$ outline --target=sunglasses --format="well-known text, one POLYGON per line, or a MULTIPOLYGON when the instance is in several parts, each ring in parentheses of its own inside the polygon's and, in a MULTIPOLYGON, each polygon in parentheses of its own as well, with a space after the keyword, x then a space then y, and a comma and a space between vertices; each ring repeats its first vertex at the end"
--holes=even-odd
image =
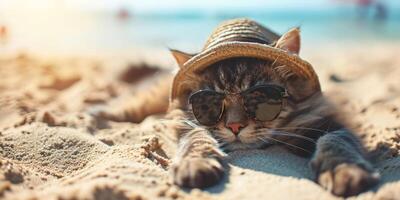
POLYGON ((191 104, 193 113, 198 122, 204 125, 209 126, 217 124, 221 118, 225 108, 225 97, 228 95, 238 95, 241 97, 243 106, 249 118, 251 118, 260 121, 271 121, 277 118, 283 107, 284 101, 288 96, 287 90, 281 86, 275 85, 259 85, 239 93, 228 93, 230 94, 221 93, 211 90, 200 90, 190 95, 189 100, 189 104, 191 104))

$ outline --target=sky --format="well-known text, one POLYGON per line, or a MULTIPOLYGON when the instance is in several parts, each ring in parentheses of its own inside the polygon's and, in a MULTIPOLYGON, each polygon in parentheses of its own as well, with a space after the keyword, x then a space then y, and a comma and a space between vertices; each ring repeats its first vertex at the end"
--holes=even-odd
MULTIPOLYGON (((334 6, 338 2, 352 1, 350 0, 99 0, 95 1, 91 0, 0 0, 0 10, 5 11, 32 10, 45 10, 55 8, 59 8, 77 10, 114 10, 123 7, 127 7, 137 13, 141 13, 163 11, 169 11, 191 9, 210 11, 216 10, 243 9, 263 8, 268 9, 313 9, 328 8, 334 6)), ((400 1, 396 0, 379 0, 387 2, 392 6, 400 6, 400 1)))

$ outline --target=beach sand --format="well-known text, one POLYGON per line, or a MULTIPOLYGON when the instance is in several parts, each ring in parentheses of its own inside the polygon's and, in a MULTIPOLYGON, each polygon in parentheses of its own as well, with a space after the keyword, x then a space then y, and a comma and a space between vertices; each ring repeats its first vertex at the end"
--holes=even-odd
MULTIPOLYGON (((0 56, 0 199, 219 199, 341 199, 332 195, 313 182, 313 175, 308 166, 308 160, 291 154, 278 147, 262 150, 242 151, 234 152, 229 155, 229 169, 225 178, 219 185, 203 190, 195 189, 191 190, 181 189, 171 184, 168 169, 169 162, 174 153, 175 145, 164 131, 169 122, 156 117, 149 117, 139 124, 124 122, 114 122, 95 118, 90 114, 99 109, 112 107, 121 103, 130 103, 135 93, 140 92, 151 82, 128 74, 143 73, 151 73, 158 70, 148 70, 144 72, 139 68, 158 67, 165 69, 171 68, 172 60, 156 62, 154 58, 166 56, 155 54, 150 58, 136 59, 130 62, 110 59, 70 57, 54 58, 21 54, 0 56)), ((381 184, 371 190, 349 199, 400 199, 400 67, 400 44, 379 43, 371 45, 334 47, 309 48, 303 56, 316 67, 324 91, 340 109, 344 110, 353 121, 360 136, 382 178, 381 184)))

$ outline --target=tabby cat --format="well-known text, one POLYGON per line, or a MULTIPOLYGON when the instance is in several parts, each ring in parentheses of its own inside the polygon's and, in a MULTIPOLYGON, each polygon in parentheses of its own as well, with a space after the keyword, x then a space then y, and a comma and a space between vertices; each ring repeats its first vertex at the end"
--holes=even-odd
MULTIPOLYGON (((275 60, 266 60, 248 57, 235 57, 222 60, 212 64, 203 71, 190 79, 191 90, 187 91, 170 103, 167 117, 175 120, 181 124, 175 128, 179 138, 178 151, 171 169, 174 183, 183 187, 202 188, 214 185, 223 177, 225 168, 224 161, 227 152, 242 149, 255 149, 264 148, 271 145, 280 145, 298 155, 311 157, 310 165, 315 174, 315 181, 334 194, 340 196, 352 196, 364 191, 378 182, 379 177, 365 157, 363 148, 350 129, 339 118, 335 110, 320 91, 310 96, 305 96, 307 88, 304 84, 295 81, 285 66, 276 66, 275 60)), ((300 49, 300 33, 298 29, 293 29, 281 37, 272 34, 270 45, 283 50, 291 54, 298 54, 300 49)), ((183 66, 193 55, 175 50, 171 51, 179 66, 183 66)))
MULTIPOLYGON (((254 58, 239 57, 223 60, 213 64, 196 77, 195 88, 186 99, 187 105, 176 107, 181 115, 181 120, 188 123, 180 130, 179 150, 172 171, 175 184, 186 187, 201 188, 215 184, 222 178, 224 170, 223 163, 225 152, 233 151, 239 149, 255 149, 273 145, 282 145, 294 153, 303 156, 311 156, 310 166, 316 175, 316 182, 336 195, 343 196, 355 195, 367 189, 376 183, 378 178, 371 165, 366 159, 362 148, 359 142, 349 129, 337 118, 334 108, 329 104, 320 92, 305 99, 301 99, 303 91, 298 89, 287 80, 283 79, 273 61, 267 61, 254 58), (259 105, 266 101, 265 105, 259 105)), ((295 29, 282 36, 283 40, 278 40, 275 46, 286 50, 298 55, 300 48, 299 31, 295 29)), ((192 56, 179 51, 172 51, 179 65, 183 65, 192 56)))

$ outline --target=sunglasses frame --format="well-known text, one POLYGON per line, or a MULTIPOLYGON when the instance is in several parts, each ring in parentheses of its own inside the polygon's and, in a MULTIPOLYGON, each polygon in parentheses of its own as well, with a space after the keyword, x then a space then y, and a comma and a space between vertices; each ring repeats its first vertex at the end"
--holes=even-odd
MULTIPOLYGON (((239 95, 242 100, 242 105, 245 110, 248 117, 258 121, 264 121, 262 122, 268 121, 272 121, 276 119, 279 115, 281 113, 282 109, 286 104, 286 101, 289 96, 287 89, 281 86, 274 84, 263 84, 261 85, 257 85, 247 89, 247 90, 237 93, 223 93, 217 92, 213 90, 207 89, 197 91, 191 94, 188 99, 188 103, 192 105, 192 98, 193 96, 202 92, 211 92, 220 95, 224 97, 224 99, 222 103, 222 107, 219 115, 218 118, 214 124, 214 125, 218 123, 220 121, 225 109, 225 104, 224 102, 227 95, 239 95), (258 117, 249 117, 250 113, 249 112, 244 104, 243 96, 259 88, 263 88, 264 87, 271 87, 279 90, 280 92, 280 97, 282 101, 281 104, 281 109, 273 119, 269 120, 260 120, 256 118, 258 117)), ((196 115, 194 115, 196 119, 200 122, 197 118, 196 115)))

